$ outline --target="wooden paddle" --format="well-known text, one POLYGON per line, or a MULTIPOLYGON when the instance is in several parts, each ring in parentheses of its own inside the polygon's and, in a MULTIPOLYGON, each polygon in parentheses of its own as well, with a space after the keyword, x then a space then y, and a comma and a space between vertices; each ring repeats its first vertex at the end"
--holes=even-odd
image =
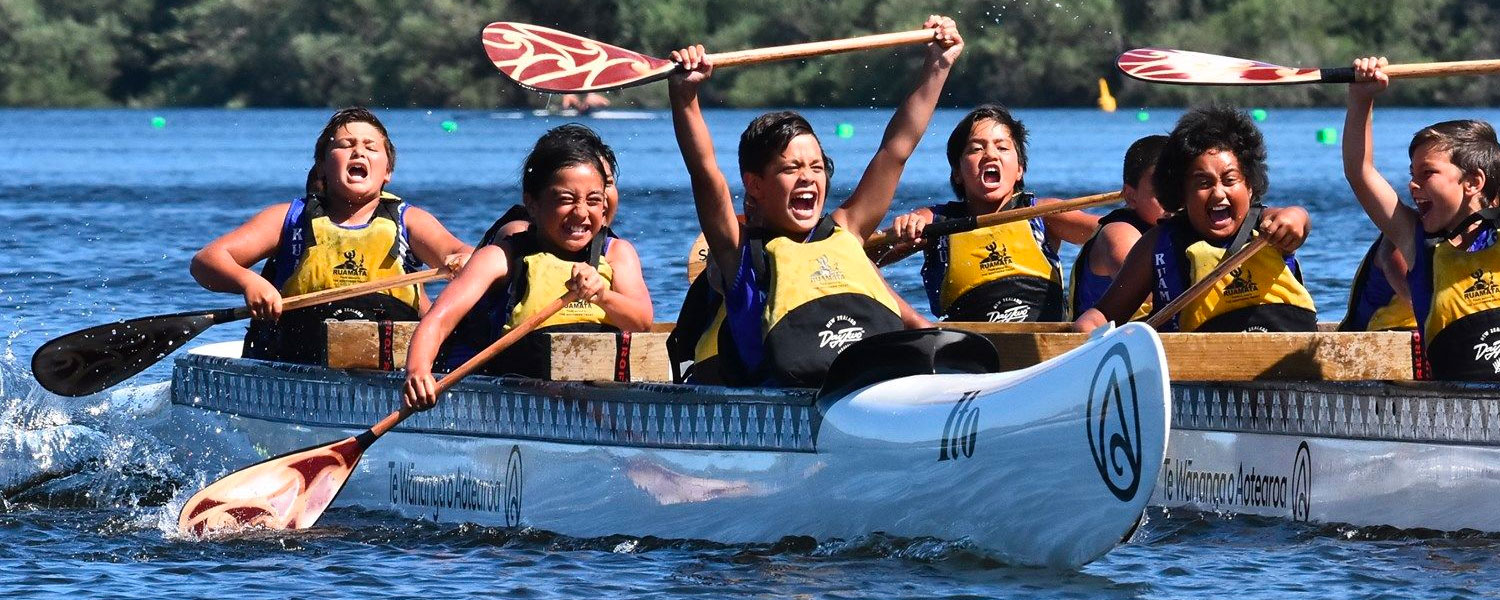
MULTIPOLYGON (((949 219, 932 223, 924 228, 922 238, 929 239, 1014 222, 1092 207, 1118 201, 1122 195, 1119 190, 1066 200, 957 219, 949 219)), ((893 245, 900 237, 892 230, 878 231, 865 241, 864 247, 867 251, 893 245)), ((895 248, 881 256, 877 264, 883 266, 898 261, 915 252, 919 248, 912 246, 895 248)))
MULTIPOLYGON (((1127 76, 1146 82, 1187 85, 1268 85, 1326 83, 1351 83, 1356 80, 1352 66, 1326 69, 1285 67, 1258 61, 1180 50, 1153 48, 1129 50, 1117 58, 1117 66, 1127 76)), ((1390 78, 1413 78, 1473 74, 1500 73, 1500 60, 1473 60, 1450 62, 1418 63, 1385 66, 1383 70, 1390 78)))
MULTIPOLYGON (((497 69, 523 87, 540 92, 561 93, 579 93, 605 91, 639 85, 665 78, 679 68, 676 63, 545 27, 515 22, 494 22, 485 27, 482 34, 485 50, 497 69)), ((928 42, 935 38, 936 30, 925 28, 912 31, 865 36, 838 40, 711 54, 708 58, 718 67, 796 59, 838 53, 928 42)))
POLYGON ((1189 303, 1195 300, 1217 284, 1227 275, 1268 244, 1266 237, 1257 237, 1252 242, 1233 254, 1225 258, 1209 273, 1144 321, 1154 328, 1159 328, 1179 312, 1189 303))
MULTIPOLYGON (((100 325, 66 334, 45 343, 33 354, 31 365, 33 376, 47 390, 63 396, 82 396, 98 392, 121 382, 151 366, 213 325, 248 318, 250 314, 248 307, 240 307, 152 316, 100 325)), ((446 269, 430 269, 396 277, 290 297, 283 301, 283 312, 384 290, 426 282, 449 276, 446 269)))
MULTIPOLYGON (((363 453, 380 437, 417 411, 403 406, 360 434, 334 442, 298 450, 269 459, 229 474, 197 492, 184 504, 179 516, 179 532, 185 535, 201 536, 216 531, 258 527, 275 530, 304 529, 314 525, 348 480, 363 453)), ((576 298, 576 292, 570 291, 549 304, 437 382, 437 394, 441 394, 541 324, 576 298)))

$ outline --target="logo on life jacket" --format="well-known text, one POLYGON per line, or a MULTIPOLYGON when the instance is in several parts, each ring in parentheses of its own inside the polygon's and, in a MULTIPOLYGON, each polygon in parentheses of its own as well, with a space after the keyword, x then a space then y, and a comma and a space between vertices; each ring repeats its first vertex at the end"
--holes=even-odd
POLYGON ((1230 274, 1232 278, 1231 282, 1225 287, 1224 296, 1237 296, 1255 293, 1259 288, 1253 281, 1251 275, 1242 268, 1235 268, 1230 274))
POLYGON ((996 302, 986 314, 988 322, 1025 322, 1029 316, 1030 306, 1016 298, 1008 297, 996 302))
POLYGON ((993 241, 985 246, 985 249, 988 253, 986 257, 980 261, 980 268, 983 273, 988 274, 994 271, 1006 269, 1014 262, 1009 253, 1005 245, 998 245, 993 241))
POLYGON ((844 275, 840 269, 834 264, 831 261, 827 255, 821 255, 816 260, 819 266, 809 276, 811 282, 816 283, 828 283, 844 280, 844 275))
POLYGON ((1464 290, 1462 294, 1465 300, 1474 301, 1483 300, 1500 293, 1500 286, 1490 280, 1490 274, 1483 270, 1477 269, 1470 276, 1475 279, 1474 283, 1464 290))
POLYGON ((335 277, 341 279, 345 278, 356 279, 362 281, 368 277, 368 270, 363 266, 363 262, 356 250, 349 250, 343 253, 345 261, 333 267, 332 271, 335 277))
POLYGON ((825 323, 825 329, 818 333, 820 339, 819 348, 831 348, 839 352, 848 346, 863 339, 864 329, 853 318, 843 315, 837 315, 825 323))
POLYGON ((1481 363, 1490 363, 1496 374, 1500 374, 1500 339, 1496 339, 1496 334, 1500 332, 1500 327, 1488 329, 1479 335, 1478 343, 1474 344, 1474 361, 1481 363))

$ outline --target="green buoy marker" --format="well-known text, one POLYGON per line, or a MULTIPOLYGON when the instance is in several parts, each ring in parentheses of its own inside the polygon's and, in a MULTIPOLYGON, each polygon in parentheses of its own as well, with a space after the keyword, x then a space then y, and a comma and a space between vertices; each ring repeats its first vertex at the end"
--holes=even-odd
POLYGON ((445 132, 452 133, 458 129, 458 125, 456 121, 449 119, 451 120, 445 120, 441 122, 441 127, 445 132))
POLYGON ((163 129, 166 125, 166 119, 161 116, 155 116, 151 118, 150 123, 151 127, 155 129, 163 129))
POLYGON ((1136 115, 1136 119, 1140 122, 1145 122, 1149 121, 1150 117, 1149 112, 1143 109, 1137 111, 1136 115))
POLYGON ((1333 145, 1338 143, 1338 133, 1337 129, 1330 127, 1325 127, 1317 131, 1316 138, 1319 143, 1325 145, 1333 145))
POLYGON ((844 122, 837 125, 835 129, 835 134, 842 139, 850 139, 854 134, 854 128, 851 123, 844 122))

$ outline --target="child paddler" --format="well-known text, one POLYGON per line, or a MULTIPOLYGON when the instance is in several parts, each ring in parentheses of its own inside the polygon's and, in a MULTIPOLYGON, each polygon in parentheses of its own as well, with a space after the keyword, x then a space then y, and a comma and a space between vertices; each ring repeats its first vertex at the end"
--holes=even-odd
POLYGON ((1247 114, 1230 108, 1210 107, 1191 110, 1180 119, 1161 151, 1152 180, 1160 204, 1171 216, 1146 233, 1132 249, 1106 294, 1074 322, 1074 330, 1087 332, 1107 322, 1121 323, 1129 319, 1149 296, 1157 308, 1165 306, 1216 267, 1222 258, 1244 246, 1256 234, 1266 237, 1270 244, 1185 308, 1161 328, 1165 331, 1258 331, 1279 332, 1316 330, 1316 308, 1304 284, 1293 252, 1305 241, 1309 226, 1307 212, 1299 207, 1265 208, 1259 203, 1268 186, 1263 137, 1247 114))
MULTIPOLYGON (((1072 314, 1081 315, 1096 304, 1124 263, 1129 252, 1144 234, 1157 224, 1166 214, 1158 201, 1152 181, 1156 162, 1167 139, 1166 135, 1153 135, 1138 139, 1128 148, 1124 158, 1122 197, 1126 206, 1110 212, 1100 219, 1098 229, 1081 247, 1072 269, 1070 285, 1070 305, 1072 314)), ((1142 318, 1149 314, 1152 305, 1149 299, 1136 312, 1133 318, 1142 318)))
POLYGON ((1416 208, 1402 204, 1395 190, 1374 167, 1372 121, 1374 98, 1389 86, 1383 59, 1371 57, 1354 60, 1356 83, 1349 85, 1343 147, 1344 170, 1352 189, 1368 216, 1408 262, 1407 278, 1414 312, 1434 378, 1449 380, 1500 380, 1500 285, 1495 278, 1500 269, 1500 211, 1495 208, 1500 192, 1500 178, 1490 176, 1500 172, 1500 144, 1491 125, 1478 119, 1440 122, 1417 131, 1409 145, 1410 177, 1408 187, 1416 208))
POLYGON ((793 112, 768 113, 753 120, 740 137, 738 160, 745 191, 743 226, 738 220, 727 182, 719 167, 698 100, 698 87, 713 71, 700 45, 673 52, 673 59, 686 68, 670 80, 670 97, 678 142, 690 176, 701 227, 710 250, 711 282, 723 295, 724 316, 717 348, 723 381, 732 385, 818 385, 838 352, 863 337, 925 322, 893 292, 863 252, 863 240, 875 231, 890 205, 904 167, 925 130, 952 65, 964 46, 952 19, 934 16, 924 26, 936 30, 916 86, 891 119, 881 144, 848 200, 830 214, 823 213, 832 165, 807 120, 793 112))
POLYGON ((382 123, 367 109, 355 107, 337 111, 318 135, 304 198, 268 207, 237 228, 209 243, 195 255, 190 268, 194 278, 208 290, 242 294, 253 318, 245 338, 245 357, 305 363, 323 363, 326 351, 324 319, 416 320, 429 301, 419 284, 281 314, 282 297, 390 278, 418 270, 421 264, 461 267, 472 249, 456 238, 432 215, 383 190, 395 169, 395 149, 382 123), (259 275, 249 268, 261 260, 267 260, 259 275))
POLYGON ((480 302, 502 326, 496 337, 514 327, 569 290, 577 292, 580 298, 543 322, 540 328, 491 360, 480 371, 486 373, 544 377, 547 373, 548 357, 541 342, 544 333, 564 331, 646 331, 652 324, 652 303, 642 275, 639 257, 631 243, 603 233, 607 200, 604 162, 593 148, 578 143, 539 143, 527 158, 522 173, 523 199, 530 217, 530 227, 476 251, 462 272, 442 293, 413 335, 408 355, 404 403, 423 410, 436 404, 436 381, 431 373, 438 348, 462 317, 480 302))
POLYGON ((898 216, 891 226, 905 244, 924 248, 924 262, 921 273, 933 314, 949 321, 1019 322, 1024 321, 1065 321, 1068 316, 1058 249, 1062 240, 1081 243, 1093 233, 1098 219, 1080 211, 977 229, 926 241, 921 235, 924 228, 935 221, 984 215, 1038 204, 1038 199, 1024 188, 1024 177, 1027 166, 1027 128, 1004 107, 984 104, 968 113, 951 132, 946 146, 951 186, 958 199, 898 216))
MULTIPOLYGON (((539 137, 533 149, 533 153, 552 154, 574 146, 597 156, 604 174, 606 202, 601 236, 617 237, 609 227, 618 209, 619 196, 615 176, 618 171, 617 159, 612 149, 590 128, 580 124, 570 123, 550 129, 539 137)), ((491 302, 500 299, 495 295, 487 295, 478 300, 461 320, 452 333, 444 342, 438 360, 442 371, 452 370, 497 339, 505 331, 509 316, 491 306, 491 302)), ((526 203, 522 202, 512 206, 489 227, 476 246, 478 248, 493 245, 511 236, 526 232, 533 224, 526 203)))
POLYGON ((1338 331, 1407 331, 1416 329, 1417 325, 1411 302, 1410 289, 1405 279, 1408 268, 1405 260, 1385 236, 1380 234, 1370 247, 1359 265, 1352 283, 1345 317, 1339 324, 1338 331))

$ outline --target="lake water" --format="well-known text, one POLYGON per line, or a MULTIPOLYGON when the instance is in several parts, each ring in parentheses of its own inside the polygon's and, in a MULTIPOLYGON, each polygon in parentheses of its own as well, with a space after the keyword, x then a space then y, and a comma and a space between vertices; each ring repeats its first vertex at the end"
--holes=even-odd
MULTIPOLYGON (((873 536, 851 540, 785 540, 781 544, 729 546, 697 541, 622 538, 576 539, 549 534, 412 521, 389 514, 335 509, 312 531, 219 542, 188 542, 171 537, 176 518, 164 505, 217 474, 188 473, 170 460, 170 443, 146 433, 129 408, 105 395, 67 400, 43 392, 29 377, 29 356, 44 341, 75 329, 120 318, 233 305, 239 297, 205 292, 186 273, 192 252, 267 205, 299 196, 315 137, 330 110, 0 110, 0 312, 0 467, 48 474, 22 486, 0 479, 0 596, 78 595, 119 597, 508 596, 532 598, 725 596, 1031 598, 1246 596, 1493 597, 1500 595, 1500 538, 1307 525, 1240 517, 1153 511, 1133 541, 1074 574, 1004 567, 958 543, 873 536), (28 440, 63 440, 38 450, 28 440)), ((381 111, 399 153, 391 190, 438 216, 459 238, 474 241, 505 208, 519 200, 518 166, 538 135, 550 127, 576 119, 596 128, 619 155, 622 205, 615 229, 639 247, 659 321, 673 321, 686 286, 684 257, 697 230, 686 179, 665 113, 615 112, 610 119, 539 118, 523 112, 381 111)), ((1270 151, 1270 205, 1301 204, 1313 215, 1313 234, 1299 254, 1323 321, 1342 317, 1349 279, 1374 233, 1343 182, 1338 147, 1318 143, 1318 130, 1342 127, 1341 110, 1272 110, 1262 124, 1270 151)), ((1123 151, 1138 136, 1168 132, 1181 110, 1153 110, 1144 121, 1133 111, 1025 110, 1017 112, 1032 131, 1027 186, 1044 196, 1070 197, 1118 189, 1123 151)), ((887 110, 806 110, 838 166, 831 200, 844 199, 879 142, 887 110), (853 129, 847 138, 834 134, 841 123, 853 129)), ((1452 118, 1500 119, 1494 109, 1395 109, 1377 113, 1378 167, 1404 190, 1407 140, 1420 126, 1452 118)), ((896 211, 949 199, 943 141, 963 111, 944 110, 906 169, 896 211)), ((739 131, 758 111, 724 111, 708 112, 721 162, 732 166, 739 131)), ((914 259, 885 269, 888 278, 917 307, 926 308, 914 259)), ((126 396, 161 396, 170 360, 124 384, 141 387, 126 396)), ((202 342, 238 339, 243 328, 229 324, 201 335, 202 342)))

